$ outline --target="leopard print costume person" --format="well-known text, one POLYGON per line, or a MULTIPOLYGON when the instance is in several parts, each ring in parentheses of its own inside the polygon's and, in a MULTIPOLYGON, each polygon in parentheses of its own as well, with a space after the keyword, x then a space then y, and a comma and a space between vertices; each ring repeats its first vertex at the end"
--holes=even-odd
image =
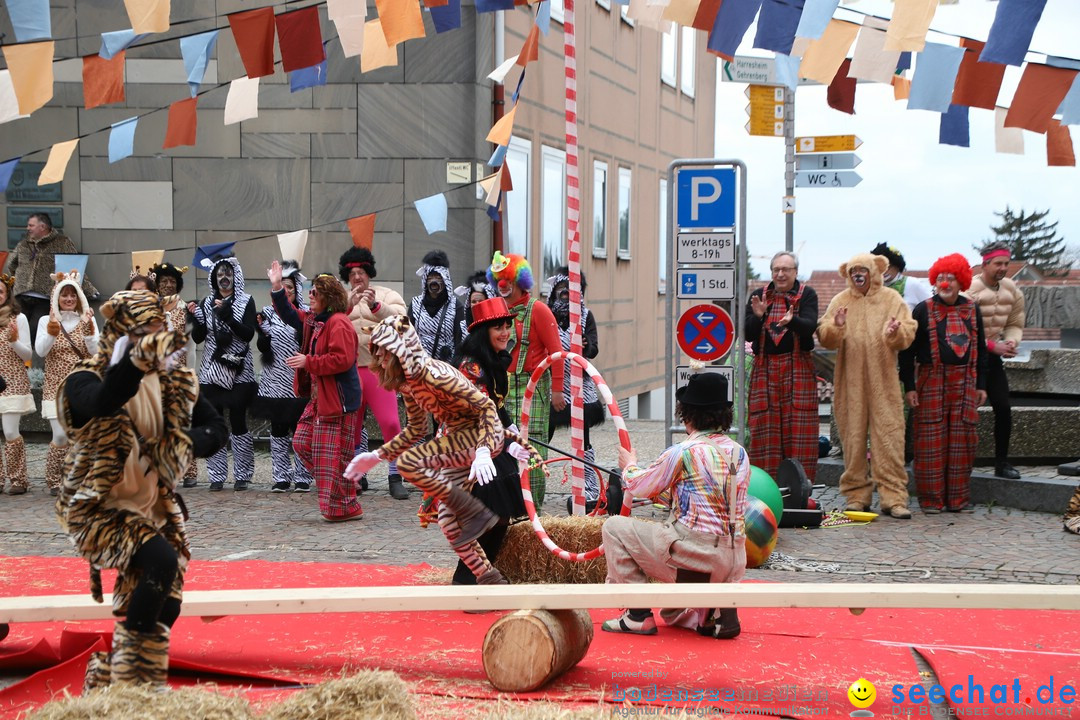
POLYGON ((1080 485, 1078 485, 1068 504, 1063 520, 1065 530, 1073 533, 1080 534, 1080 485))
POLYGON ((490 563, 476 539, 497 523, 499 518, 470 493, 474 480, 468 479, 477 448, 487 448, 493 456, 500 451, 507 436, 493 402, 451 364, 431 358, 423 349, 420 340, 407 316, 393 316, 375 325, 371 330, 372 369, 379 377, 382 385, 401 394, 406 405, 407 425, 399 434, 381 447, 376 454, 382 460, 396 460, 398 470, 404 479, 440 500, 439 524, 448 541, 477 577, 478 584, 506 584, 506 580, 490 563), (443 426, 444 433, 424 443, 429 431, 428 412, 443 426))

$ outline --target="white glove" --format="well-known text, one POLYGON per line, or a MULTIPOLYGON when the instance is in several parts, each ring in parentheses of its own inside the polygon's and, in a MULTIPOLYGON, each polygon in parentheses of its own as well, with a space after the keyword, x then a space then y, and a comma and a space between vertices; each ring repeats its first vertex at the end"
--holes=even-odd
POLYGON ((519 435, 520 433, 516 425, 516 424, 511 423, 505 430, 515 435, 519 435))
POLYGON ((491 459, 491 455, 490 450, 486 447, 476 448, 475 457, 470 470, 469 479, 475 478, 480 486, 483 486, 490 482, 495 476, 495 467, 491 459))
POLYGON ((519 461, 524 462, 528 462, 530 458, 530 454, 528 450, 517 442, 511 442, 506 448, 506 452, 519 461))
POLYGON ((358 483, 364 475, 381 461, 381 457, 375 452, 365 452, 359 454, 354 457, 347 467, 344 474, 345 478, 358 483))

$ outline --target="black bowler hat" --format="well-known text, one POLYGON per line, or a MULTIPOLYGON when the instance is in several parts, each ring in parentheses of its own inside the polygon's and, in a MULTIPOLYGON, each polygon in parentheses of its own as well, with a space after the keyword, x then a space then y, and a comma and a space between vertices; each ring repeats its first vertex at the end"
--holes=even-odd
POLYGON ((728 400, 728 382, 725 376, 717 372, 699 372, 691 374, 687 385, 677 389, 675 394, 677 401, 686 406, 727 408, 733 404, 728 400))

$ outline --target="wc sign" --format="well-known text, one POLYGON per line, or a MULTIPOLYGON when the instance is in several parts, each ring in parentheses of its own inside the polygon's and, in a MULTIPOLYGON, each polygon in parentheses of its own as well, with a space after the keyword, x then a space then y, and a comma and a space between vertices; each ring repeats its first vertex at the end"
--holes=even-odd
POLYGON ((735 168, 711 168, 703 169, 680 170, 677 175, 677 201, 676 224, 680 229, 693 228, 712 228, 731 227, 735 226, 735 205, 736 201, 735 184, 735 168))

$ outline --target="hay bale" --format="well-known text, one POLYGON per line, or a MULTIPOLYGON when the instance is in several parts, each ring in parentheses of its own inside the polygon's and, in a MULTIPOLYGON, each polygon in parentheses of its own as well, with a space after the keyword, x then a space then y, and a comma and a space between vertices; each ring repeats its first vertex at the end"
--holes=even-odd
POLYGON ((294 694, 275 706, 263 717, 267 720, 415 720, 416 712, 407 686, 403 680, 393 672, 373 670, 366 670, 351 676, 322 683, 294 694))
MULTIPOLYGON (((602 556, 586 562, 572 562, 556 557, 543 545, 529 522, 520 522, 509 527, 502 547, 494 564, 512 584, 533 583, 601 584, 606 581, 606 562, 602 556)), ((550 538, 561 548, 570 552, 585 552, 599 546, 602 542, 601 528, 605 518, 588 516, 568 517, 542 516, 541 521, 550 538)))
POLYGON ((515 703, 503 700, 497 706, 478 716, 478 720, 609 720, 613 715, 614 706, 601 702, 593 707, 569 707, 559 704, 544 702, 535 702, 515 703))
POLYGON ((200 688, 184 688, 166 692, 162 692, 139 685, 117 685, 107 687, 84 696, 68 696, 48 703, 26 715, 26 720, 100 720, 105 717, 111 720, 174 720, 178 718, 199 718, 205 720, 249 720, 256 717, 245 698, 200 688))

